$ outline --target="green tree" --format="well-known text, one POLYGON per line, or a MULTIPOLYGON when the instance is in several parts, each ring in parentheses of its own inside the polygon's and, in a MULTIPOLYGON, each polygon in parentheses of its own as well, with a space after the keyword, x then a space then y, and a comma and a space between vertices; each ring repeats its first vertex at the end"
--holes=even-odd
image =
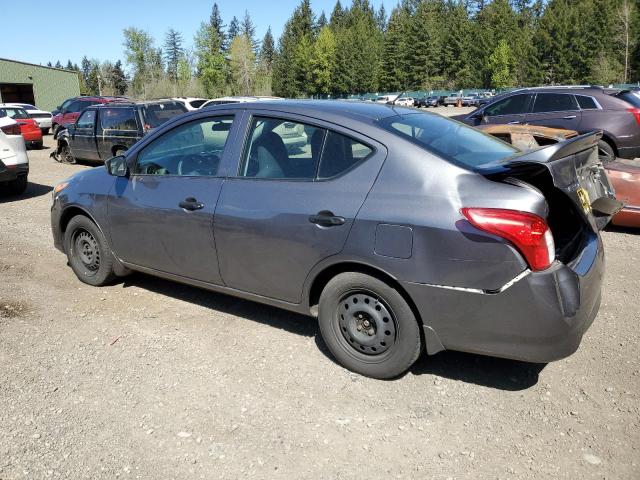
POLYGON ((227 36, 227 40, 229 44, 233 41, 234 38, 240 34, 240 26, 239 21, 236 16, 233 16, 228 28, 227 36))
POLYGON ((217 33, 221 46, 221 50, 226 51, 228 48, 227 41, 227 37, 225 31, 225 25, 224 25, 218 4, 214 2, 210 16, 209 20, 209 24, 217 33))
POLYGON ((334 88, 333 82, 334 78, 336 50, 337 43, 332 29, 325 25, 320 31, 314 45, 311 61, 311 72, 314 89, 313 93, 326 95, 333 92, 334 88))
POLYGON ((247 37, 252 47, 254 54, 257 54, 259 50, 259 43, 255 37, 256 32, 256 28, 254 24, 248 11, 246 10, 241 24, 240 25, 240 33, 247 37))
POLYGON ((197 74, 202 82, 205 91, 208 96, 214 96, 224 91, 227 74, 227 65, 222 50, 222 44, 216 26, 209 23, 202 22, 200 27, 194 39, 195 46, 196 66, 197 74))
POLYGON ((230 67, 234 83, 232 86, 234 92, 243 95, 247 95, 251 94, 254 81, 255 71, 255 57, 250 40, 244 33, 234 38, 231 44, 229 52, 230 67))
POLYGON ((122 62, 118 59, 111 70, 110 81, 112 86, 114 90, 115 95, 123 95, 126 91, 128 82, 127 77, 122 67, 122 62))
POLYGON ((164 50, 165 59, 167 67, 167 72, 170 80, 176 82, 178 74, 177 76, 178 63, 180 59, 184 54, 183 42, 182 35, 177 31, 172 28, 170 28, 165 35, 164 50))
POLYGON ((271 27, 269 26, 262 41, 261 45, 260 56, 259 54, 260 61, 266 68, 270 72, 271 72, 275 55, 275 46, 274 39, 272 34, 271 27))
POLYGON ((134 27, 130 27, 123 30, 124 39, 125 57, 128 64, 132 67, 133 73, 132 86, 134 94, 142 94, 145 89, 145 85, 153 76, 158 63, 158 52, 154 45, 154 41, 150 34, 143 30, 134 27))
POLYGON ((490 56, 489 56, 487 68, 491 76, 491 83, 494 88, 502 89, 513 86, 512 67, 513 61, 510 47, 506 40, 500 40, 497 46, 490 56))
POLYGON ((384 37, 378 77, 379 87, 381 91, 396 91, 405 89, 408 83, 408 74, 410 67, 405 53, 408 48, 407 41, 409 36, 410 22, 410 16, 407 9, 397 5, 391 12, 384 37))

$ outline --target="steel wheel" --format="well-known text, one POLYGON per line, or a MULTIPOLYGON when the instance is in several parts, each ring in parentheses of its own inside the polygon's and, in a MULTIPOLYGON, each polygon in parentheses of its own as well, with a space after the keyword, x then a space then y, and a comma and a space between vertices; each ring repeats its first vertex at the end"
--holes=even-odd
POLYGON ((376 296, 368 292, 356 292, 345 295, 339 302, 337 311, 338 321, 343 338, 354 350, 369 355, 380 355, 393 346, 396 340, 396 321, 391 309, 376 296))
POLYGON ((100 266, 100 249, 97 241, 90 233, 85 230, 81 230, 76 233, 74 237, 73 244, 74 251, 84 267, 90 272, 96 273, 100 266))

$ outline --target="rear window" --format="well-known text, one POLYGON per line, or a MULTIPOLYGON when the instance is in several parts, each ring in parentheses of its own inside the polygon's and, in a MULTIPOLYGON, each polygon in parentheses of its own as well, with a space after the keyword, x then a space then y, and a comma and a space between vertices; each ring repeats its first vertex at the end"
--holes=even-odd
POLYGON ((143 107, 143 114, 145 121, 145 125, 149 128, 156 128, 172 118, 188 111, 184 105, 177 103, 159 103, 157 104, 150 104, 143 107))
POLYGON ((24 109, 15 107, 11 108, 7 107, 2 109, 5 115, 2 116, 7 116, 13 119, 26 119, 30 118, 26 111, 24 109))
POLYGON ((102 130, 112 130, 135 131, 138 129, 134 109, 132 108, 104 108, 100 110, 100 122, 102 130))
POLYGON ((401 137, 409 140, 423 148, 445 159, 461 165, 472 170, 482 165, 509 157, 518 152, 514 147, 470 127, 435 114, 420 113, 384 118, 379 123, 381 127, 401 137))
POLYGON ((616 95, 616 97, 621 99, 632 105, 632 106, 640 108, 640 92, 623 92, 616 95))

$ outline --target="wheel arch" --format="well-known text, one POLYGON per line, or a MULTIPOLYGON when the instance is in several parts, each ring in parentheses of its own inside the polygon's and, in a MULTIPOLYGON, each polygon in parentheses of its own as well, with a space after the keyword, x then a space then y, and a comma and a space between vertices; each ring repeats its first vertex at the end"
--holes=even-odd
POLYGON ((602 136, 602 140, 609 144, 613 150, 616 157, 618 156, 618 150, 617 145, 613 138, 614 138, 613 135, 612 135, 605 131, 603 131, 602 136))

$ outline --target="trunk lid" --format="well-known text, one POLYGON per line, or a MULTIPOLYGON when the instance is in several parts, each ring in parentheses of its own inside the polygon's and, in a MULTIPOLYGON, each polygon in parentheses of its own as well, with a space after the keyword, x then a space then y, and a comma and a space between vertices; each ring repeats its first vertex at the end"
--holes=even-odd
POLYGON ((557 257, 564 262, 574 258, 591 237, 606 226, 614 215, 623 207, 623 203, 618 201, 598 155, 597 144, 601 137, 600 132, 586 134, 552 145, 519 154, 509 158, 484 165, 476 170, 491 180, 537 189, 545 196, 548 208, 547 222, 552 231, 556 245, 557 257))

